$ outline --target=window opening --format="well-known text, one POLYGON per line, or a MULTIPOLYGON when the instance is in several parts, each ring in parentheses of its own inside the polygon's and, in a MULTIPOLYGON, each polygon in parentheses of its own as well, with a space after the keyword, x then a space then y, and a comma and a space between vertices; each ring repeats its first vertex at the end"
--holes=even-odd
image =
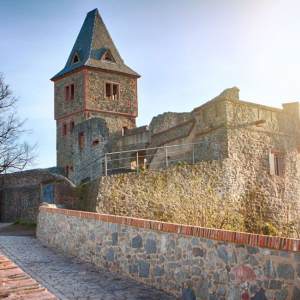
POLYGON ((93 148, 94 147, 96 146, 99 145, 99 140, 94 140, 92 144, 93 148))
POLYGON ((271 175, 284 176, 285 168, 285 161, 284 157, 285 157, 284 153, 272 152, 271 152, 269 157, 270 169, 270 173, 271 175))
POLYGON ((65 102, 67 102, 75 99, 75 86, 73 82, 72 84, 70 84, 64 87, 64 96, 65 102))
POLYGON ((118 100, 120 100, 119 91, 119 84, 110 83, 106 83, 105 86, 105 99, 118 100))
POLYGON ((83 149, 84 141, 84 133, 83 132, 79 134, 78 139, 79 148, 82 149, 83 149))
POLYGON ((70 171, 68 164, 66 167, 65 165, 65 172, 68 176, 69 175, 69 171, 70 171))
POLYGON ((121 134, 123 136, 127 135, 129 132, 128 128, 126 127, 122 127, 121 134))
POLYGON ((71 65, 76 63, 80 61, 79 56, 77 53, 75 53, 72 59, 71 64, 71 65))
POLYGON ((74 133, 73 132, 75 126, 75 123, 76 122, 72 121, 70 123, 70 133, 74 133))
POLYGON ((113 62, 114 64, 115 60, 111 53, 109 53, 111 52, 107 50, 104 54, 101 59, 107 62, 113 62))
POLYGON ((62 135, 67 135, 67 125, 68 124, 64 123, 62 125, 62 135))
POLYGON ((74 99, 75 93, 74 84, 71 84, 70 87, 71 91, 71 95, 70 96, 72 101, 74 99))

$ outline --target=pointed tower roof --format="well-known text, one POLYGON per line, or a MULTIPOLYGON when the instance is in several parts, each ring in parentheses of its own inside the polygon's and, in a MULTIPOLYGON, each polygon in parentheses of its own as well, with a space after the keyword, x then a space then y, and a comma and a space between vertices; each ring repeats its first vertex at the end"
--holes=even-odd
POLYGON ((79 68, 83 66, 87 66, 99 69, 117 72, 120 73, 129 74, 140 78, 140 75, 125 65, 103 21, 97 9, 94 9, 88 13, 83 24, 66 64, 64 68, 51 79, 52 80, 79 68))

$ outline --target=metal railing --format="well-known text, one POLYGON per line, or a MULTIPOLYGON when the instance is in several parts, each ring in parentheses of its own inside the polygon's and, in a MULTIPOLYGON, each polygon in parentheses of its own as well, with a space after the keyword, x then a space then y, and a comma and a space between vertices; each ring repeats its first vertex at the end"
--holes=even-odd
POLYGON ((218 142, 209 142, 202 142, 167 146, 151 148, 143 148, 131 150, 108 153, 104 155, 104 174, 105 176, 116 173, 125 171, 130 172, 138 172, 147 169, 155 169, 163 167, 168 167, 180 164, 193 164, 201 160, 220 159, 220 147, 218 142))
POLYGON ((107 153, 98 157, 82 168, 76 171, 76 181, 92 180, 104 176, 122 173, 143 171, 149 169, 155 169, 185 164, 192 164, 204 160, 213 160, 220 159, 222 155, 221 146, 221 141, 214 140, 212 141, 208 141, 193 143, 150 148, 144 148, 122 151, 107 153))

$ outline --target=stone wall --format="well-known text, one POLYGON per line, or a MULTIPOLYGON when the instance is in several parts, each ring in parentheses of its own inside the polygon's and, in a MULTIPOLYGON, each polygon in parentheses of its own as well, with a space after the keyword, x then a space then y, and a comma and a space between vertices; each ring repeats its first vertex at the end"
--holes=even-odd
POLYGON ((137 80, 136 78, 124 75, 109 73, 101 73, 103 72, 88 70, 88 83, 89 95, 87 105, 88 109, 100 109, 104 111, 114 112, 125 113, 136 116, 137 114, 137 80), (111 82, 119 84, 120 92, 120 99, 117 100, 105 99, 105 82, 111 82))
POLYGON ((47 181, 55 181, 57 174, 62 174, 62 170, 58 168, 51 168, 47 169, 37 169, 9 174, 0 175, 0 222, 14 222, 20 219, 22 219, 28 222, 35 222, 37 216, 39 204, 42 202, 40 186, 40 182, 47 181))
POLYGON ((161 132, 178 125, 187 121, 191 119, 192 117, 191 113, 179 113, 167 112, 152 118, 149 128, 151 135, 154 134, 161 132))
POLYGON ((106 123, 104 119, 100 118, 92 118, 75 125, 73 133, 73 140, 72 142, 73 146, 74 172, 70 175, 70 179, 78 185, 84 180, 92 180, 100 177, 104 175, 104 157, 100 158, 103 154, 109 152, 111 148, 108 138, 109 134, 109 130, 106 123), (81 142, 79 136, 81 135, 81 142), (92 160, 95 162, 91 164, 92 160))
MULTIPOLYGON (((86 195, 90 195, 90 186, 97 186, 98 192, 93 188, 93 196, 89 196, 88 205, 88 211, 110 214, 135 217, 218 228, 293 237, 300 238, 299 205, 296 193, 294 198, 282 198, 274 193, 279 193, 282 185, 279 180, 275 181, 270 175, 265 175, 268 165, 262 165, 261 169, 257 169, 257 176, 246 172, 241 160, 228 159, 203 161, 193 165, 185 165, 146 171, 138 173, 134 172, 103 177, 92 182, 86 186, 86 195), (268 228, 272 228, 273 233, 268 233, 268 228)), ((298 181, 295 178, 288 190, 293 191, 293 184, 298 181)), ((252 149, 256 149, 254 143, 252 149)))
POLYGON ((300 300, 300 240, 273 237, 174 224, 138 219, 42 207, 41 206, 38 222, 37 234, 38 238, 64 251, 109 270, 132 278, 165 291, 180 299, 190 300, 195 299, 232 300, 259 299, 300 300))
POLYGON ((241 102, 231 102, 228 106, 228 147, 230 164, 228 166, 228 177, 233 178, 230 184, 231 188, 231 193, 241 189, 249 193, 261 194, 260 201, 266 221, 273 219, 278 221, 273 225, 279 228, 285 227, 282 223, 284 220, 288 229, 287 234, 291 236, 296 233, 299 237, 300 231, 294 227, 299 223, 296 216, 299 215, 300 207, 300 180, 298 175, 300 168, 300 155, 298 151, 299 138, 296 129, 298 120, 286 110, 281 110, 240 101, 241 102), (270 165, 270 153, 281 153, 284 157, 284 172, 282 176, 271 174, 270 165), (255 123, 260 121, 264 121, 261 123, 255 123))

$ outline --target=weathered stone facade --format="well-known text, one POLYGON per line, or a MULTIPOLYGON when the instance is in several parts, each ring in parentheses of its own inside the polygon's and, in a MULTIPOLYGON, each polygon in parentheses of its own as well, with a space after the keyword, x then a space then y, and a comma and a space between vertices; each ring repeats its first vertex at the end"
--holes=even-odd
POLYGON ((105 175, 103 158, 106 153, 132 150, 132 152, 110 155, 106 165, 109 170, 108 174, 136 171, 140 168, 155 169, 167 166, 166 158, 176 165, 180 160, 189 163, 228 159, 226 173, 223 178, 226 183, 226 192, 235 195, 247 192, 255 193, 262 192, 272 200, 274 211, 285 203, 289 203, 291 208, 297 209, 299 203, 300 185, 298 173, 300 172, 299 149, 300 142, 299 134, 300 122, 299 103, 284 104, 282 110, 239 100, 239 89, 235 87, 224 91, 218 96, 190 112, 180 113, 168 112, 153 118, 149 126, 136 127, 135 122, 138 112, 137 80, 139 75, 125 65, 96 9, 88 14, 66 64, 65 68, 52 79, 55 83, 55 118, 57 122, 57 165, 65 167, 70 179, 77 184, 98 178, 105 175), (66 101, 66 87, 74 83, 74 99, 66 101), (167 155, 165 150, 152 148, 176 145, 176 151, 169 151, 167 155), (83 145, 79 146, 80 135, 84 136, 83 145), (100 143, 95 146, 94 140, 100 143))
MULTIPOLYGON (((89 124, 82 127, 82 132, 74 131, 75 126, 82 123, 87 124, 91 118, 99 118, 106 121, 108 129, 105 138, 111 145, 111 147, 115 147, 123 130, 129 130, 135 127, 135 120, 138 114, 137 99, 137 80, 140 76, 125 65, 108 32, 97 10, 92 10, 87 16, 64 69, 52 78, 55 84, 55 119, 57 123, 57 165, 65 168, 67 174, 74 179, 75 173, 85 164, 91 162, 86 160, 88 154, 78 156, 78 149, 74 149, 74 145, 78 143, 79 134, 90 135, 83 129, 95 127, 94 130, 99 129, 94 126, 94 120, 89 124)), ((94 152, 92 144, 85 144, 83 148, 86 153, 94 152)), ((106 152, 110 147, 102 147, 106 152)), ((96 131, 95 135, 102 134, 96 131)), ((80 178, 78 183, 85 178, 80 178)), ((85 139, 84 144, 89 140, 85 139)), ((94 156, 89 159, 94 159, 94 156)))
POLYGON ((296 300, 300 299, 300 240, 295 240, 250 234, 165 223, 154 221, 97 214, 72 211, 42 207, 39 216, 37 234, 38 238, 60 249, 111 271, 125 275, 167 292, 179 299, 190 300, 198 299, 229 300, 263 299, 296 300))
POLYGON ((63 171, 57 168, 51 168, 47 169, 38 169, 21 172, 17 172, 10 174, 0 175, 0 222, 13 222, 22 219, 27 222, 35 222, 38 212, 38 207, 42 201, 43 203, 40 183, 50 181, 54 182, 63 171))

